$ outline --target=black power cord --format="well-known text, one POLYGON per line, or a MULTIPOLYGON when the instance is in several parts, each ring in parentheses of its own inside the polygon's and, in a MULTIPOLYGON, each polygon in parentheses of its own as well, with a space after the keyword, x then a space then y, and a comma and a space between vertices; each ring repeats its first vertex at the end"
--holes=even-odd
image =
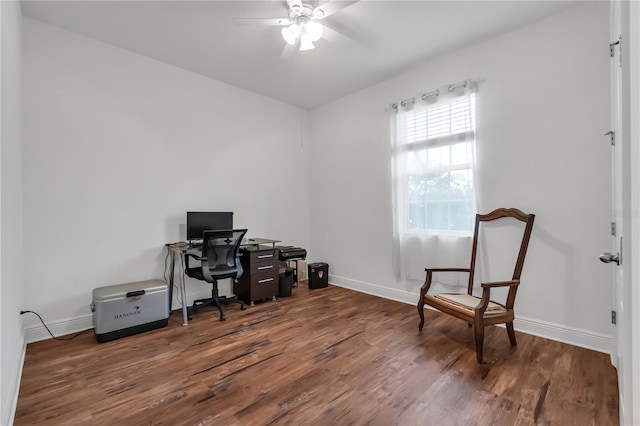
POLYGON ((37 316, 40 320, 45 328, 51 336, 53 339, 60 340, 71 340, 75 338, 89 330, 91 329, 89 329, 81 331, 70 337, 64 338, 55 337, 45 323, 42 318, 39 314, 33 311, 27 310, 23 310, 25 311, 20 311, 20 315, 22 315, 26 313, 31 313, 37 316))

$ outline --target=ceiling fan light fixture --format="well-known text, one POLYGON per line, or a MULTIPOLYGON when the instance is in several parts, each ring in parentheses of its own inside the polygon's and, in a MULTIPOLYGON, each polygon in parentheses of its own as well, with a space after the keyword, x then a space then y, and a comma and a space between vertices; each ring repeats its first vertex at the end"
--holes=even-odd
POLYGON ((313 44, 311 39, 307 33, 306 32, 301 35, 300 40, 300 46, 299 50, 302 51, 314 49, 315 47, 313 44))
POLYGON ((296 43, 299 33, 300 35, 300 30, 297 24, 293 24, 287 27, 283 28, 282 27, 281 33, 284 40, 290 45, 294 45, 296 43))
POLYGON ((305 28, 307 34, 312 42, 318 41, 322 36, 323 32, 323 27, 322 25, 318 23, 313 21, 310 21, 306 23, 305 28))

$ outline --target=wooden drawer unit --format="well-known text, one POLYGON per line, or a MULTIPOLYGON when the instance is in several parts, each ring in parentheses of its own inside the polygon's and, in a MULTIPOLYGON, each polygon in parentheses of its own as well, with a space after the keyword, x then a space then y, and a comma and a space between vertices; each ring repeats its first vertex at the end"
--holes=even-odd
POLYGON ((248 247, 242 249, 241 263, 244 271, 238 282, 234 284, 234 292, 236 296, 252 307, 255 301, 266 299, 274 299, 279 292, 279 273, 278 260, 276 250, 272 248, 256 247, 248 247))

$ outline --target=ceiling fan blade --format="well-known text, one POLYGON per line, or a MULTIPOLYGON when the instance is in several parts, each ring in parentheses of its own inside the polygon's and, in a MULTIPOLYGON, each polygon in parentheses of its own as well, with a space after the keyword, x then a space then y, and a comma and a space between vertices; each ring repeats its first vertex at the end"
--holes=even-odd
POLYGON ((294 45, 289 45, 291 44, 286 43, 284 48, 281 54, 280 59, 284 60, 288 59, 294 54, 296 47, 298 43, 294 45))
POLYGON ((323 23, 323 33, 322 38, 334 43, 345 42, 345 41, 349 42, 353 42, 354 40, 343 34, 331 28, 323 23))
POLYGON ((323 19, 337 12, 358 2, 360 0, 348 0, 350 1, 342 0, 330 0, 317 7, 314 11, 314 16, 318 19, 323 19))
POLYGON ((233 22, 237 25, 252 25, 275 26, 286 26, 292 23, 289 19, 283 18, 235 18, 233 22))

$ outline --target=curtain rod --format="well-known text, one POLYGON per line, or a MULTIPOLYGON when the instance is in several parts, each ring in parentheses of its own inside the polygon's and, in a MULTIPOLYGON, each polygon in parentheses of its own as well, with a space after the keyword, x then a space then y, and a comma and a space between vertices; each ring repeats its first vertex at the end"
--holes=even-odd
MULTIPOLYGON (((452 94, 457 88, 462 87, 465 89, 470 85, 485 80, 479 80, 465 79, 465 80, 455 83, 443 86, 443 87, 447 87, 447 91, 452 94)), ((398 102, 392 102, 389 107, 384 110, 397 110, 399 105, 404 107, 408 104, 415 103, 416 97, 414 97, 401 100, 398 102)), ((418 95, 423 101, 427 101, 429 97, 434 96, 440 96, 440 89, 437 89, 430 92, 426 92, 418 95)))

